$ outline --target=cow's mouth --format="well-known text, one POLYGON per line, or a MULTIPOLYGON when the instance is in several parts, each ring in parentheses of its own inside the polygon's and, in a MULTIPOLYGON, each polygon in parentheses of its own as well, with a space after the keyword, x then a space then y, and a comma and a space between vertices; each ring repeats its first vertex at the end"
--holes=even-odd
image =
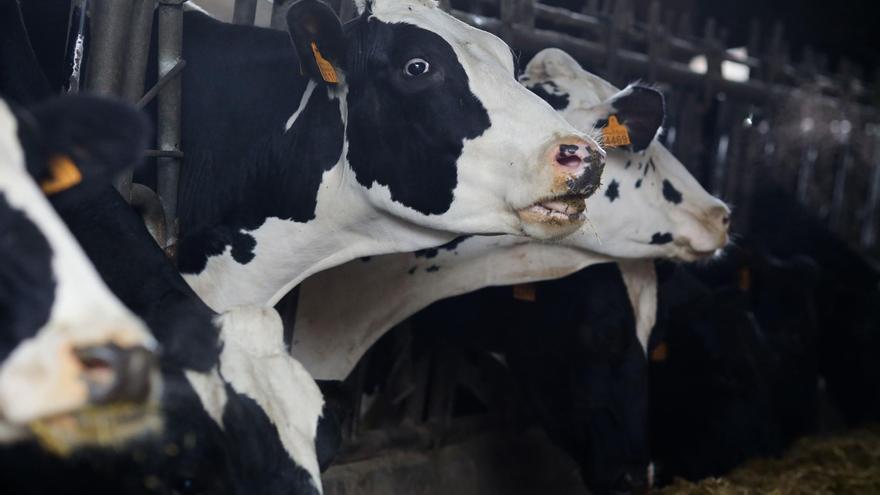
POLYGON ((48 451, 62 457, 71 454, 76 448, 89 446, 106 447, 119 446, 135 438, 160 431, 162 422, 158 404, 150 403, 119 403, 91 406, 73 412, 60 414, 30 422, 28 427, 42 446, 48 451))
POLYGON ((583 222, 585 218, 584 213, 586 206, 585 202, 586 196, 569 194, 555 197, 539 201, 528 207, 517 211, 518 215, 522 221, 533 223, 550 223, 560 225, 583 222))

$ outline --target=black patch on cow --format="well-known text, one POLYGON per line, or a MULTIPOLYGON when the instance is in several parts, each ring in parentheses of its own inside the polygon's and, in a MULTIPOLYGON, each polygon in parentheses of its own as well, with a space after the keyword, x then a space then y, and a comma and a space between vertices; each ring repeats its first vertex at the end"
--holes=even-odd
POLYGON ((205 371, 216 364, 219 354, 217 330, 212 321, 214 314, 194 293, 152 238, 138 215, 109 183, 99 190, 92 190, 75 188, 50 197, 50 201, 69 228, 110 289, 127 307, 144 320, 162 347, 162 362, 176 367, 205 371))
POLYGON ((472 236, 468 235, 460 236, 447 243, 437 247, 419 250, 415 251, 414 253, 416 257, 421 257, 429 259, 437 256, 440 250, 452 251, 462 242, 472 236))
POLYGON ((219 255, 225 252, 227 245, 232 247, 231 254, 234 260, 241 264, 248 264, 255 256, 253 252, 256 246, 256 241, 252 235, 240 232, 237 228, 224 225, 187 237, 186 242, 182 242, 178 250, 178 262, 181 269, 184 273, 198 273, 205 269, 209 257, 219 255))
POLYGON ((670 202, 674 204, 680 204, 682 201, 682 195, 668 180, 664 179, 662 192, 665 199, 670 202))
POLYGON ((18 342, 33 336, 48 320, 54 299, 56 285, 52 269, 52 250, 47 240, 36 226, 20 211, 15 209, 8 203, 4 194, 0 191, 0 259, 4 260, 0 265, 0 326, 3 330, 0 334, 0 361, 6 358, 18 342))
POLYGON ((233 245, 239 263, 251 258, 250 241, 235 232, 256 230, 269 217, 305 223, 314 218, 318 191, 324 172, 332 168, 341 158, 344 130, 338 99, 328 97, 326 86, 318 85, 289 131, 285 132, 285 123, 298 108, 309 79, 298 74, 298 60, 286 33, 221 23, 197 12, 186 12, 184 16, 185 31, 184 54, 189 66, 183 77, 184 104, 182 146, 186 151, 181 170, 178 212, 181 236, 178 249, 186 254, 180 261, 180 269, 187 274, 202 270, 209 253, 216 253, 220 245, 233 245), (236 77, 218 77, 233 72, 236 77))
POLYGON ((655 245, 664 245, 673 242, 673 235, 670 233, 658 233, 653 234, 651 239, 650 244, 655 245))
POLYGON ((648 172, 652 171, 656 173, 656 166, 653 160, 653 158, 649 158, 646 164, 643 172, 643 176, 647 176, 648 172))
POLYGON ((450 45, 438 34, 404 23, 387 24, 372 18, 363 18, 352 25, 348 34, 355 46, 349 46, 347 65, 348 97, 348 159, 359 183, 368 188, 378 184, 388 187, 393 200, 426 215, 444 213, 450 208, 457 183, 457 163, 466 140, 477 138, 490 127, 491 123, 486 109, 469 88, 468 77, 450 45), (415 57, 426 59, 432 68, 426 75, 409 79, 403 71, 406 62, 415 57))
POLYGON ((436 265, 430 265, 425 271, 430 273, 439 271, 440 267, 436 265))
POLYGON ((640 188, 642 184, 642 180, 641 178, 636 181, 635 186, 636 189, 640 188))
POLYGON ((619 184, 616 180, 612 180, 605 192, 605 196, 609 199, 609 202, 613 202, 620 197, 619 190, 619 184))
POLYGON ((566 109, 569 104, 569 94, 560 91, 557 84, 551 80, 528 86, 525 87, 551 105, 557 111, 566 109))
POLYGON ((628 169, 631 165, 632 161, 631 160, 627 160, 626 164, 625 165, 625 169, 628 169))
POLYGON ((234 390, 232 386, 226 385, 226 391, 228 399, 223 414, 224 431, 229 449, 230 475, 241 493, 291 493, 317 495, 318 491, 313 484, 309 473, 295 462, 283 446, 276 427, 263 409, 251 398, 234 390))

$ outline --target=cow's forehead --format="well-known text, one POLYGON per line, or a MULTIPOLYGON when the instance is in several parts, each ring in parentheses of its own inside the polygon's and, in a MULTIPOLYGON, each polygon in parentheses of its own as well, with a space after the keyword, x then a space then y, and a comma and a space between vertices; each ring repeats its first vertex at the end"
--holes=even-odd
POLYGON ((430 2, 385 1, 375 5, 372 11, 373 18, 389 24, 400 23, 410 24, 435 33, 450 44, 467 72, 470 65, 477 63, 485 64, 488 60, 497 61, 512 76, 514 72, 512 54, 509 48, 501 39, 490 33, 473 27, 451 16, 430 2))

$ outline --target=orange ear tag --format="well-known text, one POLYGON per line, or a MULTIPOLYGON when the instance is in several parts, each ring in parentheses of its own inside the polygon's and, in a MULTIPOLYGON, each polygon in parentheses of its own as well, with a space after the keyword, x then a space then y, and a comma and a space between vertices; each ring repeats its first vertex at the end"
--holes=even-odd
POLYGON ((626 146, 631 144, 631 140, 627 129, 624 125, 620 124, 616 115, 610 115, 608 118, 608 123, 603 129, 603 146, 607 148, 626 146))
POLYGON ((69 157, 65 155, 54 155, 49 162, 49 167, 50 177, 40 182, 41 189, 45 194, 50 196, 62 192, 79 184, 82 180, 82 176, 80 171, 69 157))
POLYGON ((513 286, 513 298, 517 300, 529 302, 536 302, 536 289, 535 285, 530 283, 525 284, 518 284, 513 286))
POLYGON ((650 358, 651 362, 663 362, 667 360, 668 356, 668 347, 665 342, 661 342, 651 351, 650 358))
POLYGON ((317 46, 316 42, 312 41, 311 44, 311 48, 323 80, 326 82, 335 84, 339 82, 336 72, 332 64, 322 56, 317 46))

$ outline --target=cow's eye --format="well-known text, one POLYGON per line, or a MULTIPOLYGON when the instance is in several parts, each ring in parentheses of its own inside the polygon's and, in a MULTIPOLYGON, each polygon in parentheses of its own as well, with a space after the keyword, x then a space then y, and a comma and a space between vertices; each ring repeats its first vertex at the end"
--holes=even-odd
POLYGON ((406 63, 404 70, 405 74, 410 77, 418 77, 428 73, 430 68, 430 64, 426 60, 419 58, 413 58, 406 63))

